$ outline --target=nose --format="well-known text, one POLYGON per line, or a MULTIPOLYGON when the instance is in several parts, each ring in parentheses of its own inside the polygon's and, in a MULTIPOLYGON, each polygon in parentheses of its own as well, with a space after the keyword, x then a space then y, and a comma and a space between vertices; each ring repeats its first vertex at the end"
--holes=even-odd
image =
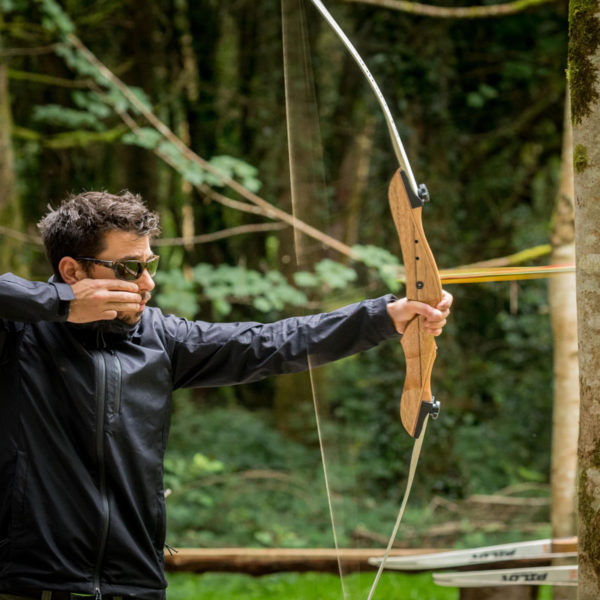
POLYGON ((140 292, 149 292, 153 290, 155 286, 155 282, 150 275, 147 269, 144 269, 142 274, 136 281, 138 284, 140 292))

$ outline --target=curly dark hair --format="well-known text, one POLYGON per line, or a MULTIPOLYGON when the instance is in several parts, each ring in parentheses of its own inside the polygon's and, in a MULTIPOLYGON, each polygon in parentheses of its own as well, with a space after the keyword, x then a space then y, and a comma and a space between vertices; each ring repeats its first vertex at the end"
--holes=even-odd
POLYGON ((49 211, 38 223, 48 259, 57 278, 61 279, 58 267, 60 260, 67 255, 75 258, 80 256, 95 257, 104 249, 104 234, 109 231, 122 231, 131 232, 141 236, 157 236, 160 232, 158 215, 148 209, 139 195, 125 191, 118 195, 111 194, 107 192, 90 191, 71 196, 64 200, 56 210, 49 207, 49 211))

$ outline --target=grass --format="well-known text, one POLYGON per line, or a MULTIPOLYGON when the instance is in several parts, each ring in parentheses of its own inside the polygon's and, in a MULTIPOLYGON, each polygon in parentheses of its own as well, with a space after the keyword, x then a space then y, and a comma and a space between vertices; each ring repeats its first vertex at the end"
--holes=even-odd
MULTIPOLYGON (((339 600, 344 597, 339 577, 335 575, 308 573, 294 573, 276 574, 255 578, 246 575, 230 574, 211 574, 198 575, 179 573, 172 573, 168 575, 169 583, 167 600, 267 600, 273 599, 300 600, 339 600)), ((380 598, 394 598, 398 600, 458 600, 458 591, 453 588, 442 588, 433 585, 430 574, 406 575, 385 574, 378 585, 377 594, 380 598)), ((345 595, 346 600, 364 600, 367 596, 373 580, 373 573, 351 575, 344 578, 345 595)))
MULTIPOLYGON (((248 575, 211 573, 201 575, 186 573, 168 573, 168 581, 167 600, 342 600, 366 600, 373 580, 374 573, 354 574, 344 578, 345 595, 343 594, 339 577, 334 575, 311 573, 281 573, 254 578, 248 575)), ((393 598, 397 600, 458 600, 459 593, 457 588, 440 587, 433 584, 430 574, 384 574, 379 583, 375 598, 393 598)), ((552 600, 551 587, 542 586, 538 600, 552 600)))

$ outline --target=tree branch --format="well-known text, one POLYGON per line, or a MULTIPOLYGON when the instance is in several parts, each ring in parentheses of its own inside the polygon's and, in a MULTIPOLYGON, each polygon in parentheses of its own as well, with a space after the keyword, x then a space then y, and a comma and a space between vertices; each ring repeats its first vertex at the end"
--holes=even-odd
POLYGON ((37 141, 45 147, 55 149, 63 149, 77 147, 84 147, 93 143, 112 143, 121 137, 128 130, 122 125, 110 129, 98 132, 94 132, 85 130, 76 130, 58 134, 51 136, 45 136, 34 130, 14 125, 12 133, 15 138, 31 141, 37 141))
MULTIPOLYGON (((152 245, 159 246, 182 246, 185 244, 198 244, 209 243, 221 239, 238 235, 280 230, 288 226, 286 223, 261 223, 257 224, 250 224, 229 228, 211 233, 194 236, 188 239, 183 237, 163 238, 153 240, 152 245)), ((0 235, 12 238, 22 242, 39 246, 43 245, 41 237, 24 233, 4 226, 0 226, 0 235)))
POLYGON ((462 19, 485 18, 510 15, 544 3, 552 2, 556 0, 516 0, 512 2, 494 5, 480 6, 448 7, 437 6, 404 0, 341 0, 347 3, 361 3, 413 14, 438 18, 457 18, 462 19))
POLYGON ((19 241, 39 246, 43 246, 41 238, 8 228, 4 226, 0 226, 0 235, 13 238, 19 241))
MULTIPOLYGON (((14 80, 20 80, 43 84, 44 85, 51 85, 69 88, 76 88, 82 89, 88 88, 91 80, 75 80, 75 81, 64 78, 39 73, 23 71, 12 69, 8 69, 8 77, 14 80)), ((4 52, 0 52, 0 55, 4 55, 4 52)))
POLYGON ((53 44, 48 46, 34 47, 8 48, 0 50, 0 56, 5 58, 15 56, 36 56, 53 52, 55 51, 58 44, 53 44))
POLYGON ((244 234, 280 230, 288 226, 286 223, 262 223, 260 224, 249 224, 225 229, 207 234, 198 235, 188 238, 183 237, 165 238, 160 238, 152 241, 152 245, 161 246, 179 246, 187 244, 199 244, 208 243, 229 237, 244 234))
POLYGON ((243 212, 262 215, 271 218, 275 218, 273 214, 266 211, 260 207, 247 203, 232 199, 224 195, 217 192, 205 184, 201 186, 198 186, 198 190, 204 194, 210 199, 230 208, 243 212))
POLYGON ((250 191, 238 182, 224 174, 207 161, 195 153, 132 92, 128 86, 124 83, 110 70, 73 34, 68 34, 67 40, 74 47, 97 69, 102 76, 119 90, 137 111, 180 152, 187 159, 198 165, 253 204, 257 205, 274 218, 286 223, 308 236, 313 238, 347 256, 354 260, 360 260, 360 258, 352 248, 271 204, 256 194, 250 191))

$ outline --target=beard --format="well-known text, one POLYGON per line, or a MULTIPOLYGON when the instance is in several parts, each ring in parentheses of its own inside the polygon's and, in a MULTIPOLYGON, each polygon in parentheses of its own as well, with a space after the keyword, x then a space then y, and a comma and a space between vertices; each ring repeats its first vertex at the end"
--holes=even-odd
MULTIPOLYGON (((143 313, 143 310, 135 312, 118 312, 116 318, 121 321, 129 325, 134 325, 139 322, 143 313)), ((142 292, 142 302, 145 306, 151 297, 151 292, 142 292)))
POLYGON ((134 325, 140 321, 142 315, 142 311, 134 313, 126 312, 118 312, 116 319, 117 319, 129 325, 134 325))

